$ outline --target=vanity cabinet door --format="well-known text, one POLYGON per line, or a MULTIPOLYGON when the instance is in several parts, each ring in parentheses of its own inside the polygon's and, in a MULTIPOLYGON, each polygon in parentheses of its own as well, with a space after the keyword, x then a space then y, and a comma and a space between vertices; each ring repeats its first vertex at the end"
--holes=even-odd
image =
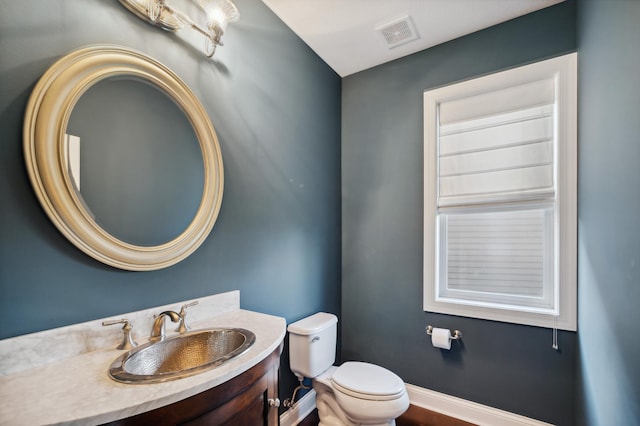
POLYGON ((128 418, 109 423, 111 425, 182 425, 197 426, 204 425, 211 426, 218 425, 251 426, 265 425, 272 426, 278 425, 278 409, 269 405, 268 400, 277 398, 279 364, 282 345, 264 360, 244 373, 218 386, 179 402, 128 418))

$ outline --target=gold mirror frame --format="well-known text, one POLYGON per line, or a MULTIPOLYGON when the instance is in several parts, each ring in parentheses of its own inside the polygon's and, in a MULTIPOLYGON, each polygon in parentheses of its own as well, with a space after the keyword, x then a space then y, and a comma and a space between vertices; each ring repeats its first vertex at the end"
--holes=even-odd
POLYGON ((38 198, 46 213, 58 229, 78 248, 98 261, 117 268, 134 271, 147 271, 165 268, 175 264, 189 256, 204 242, 216 221, 221 204, 224 184, 222 156, 215 131, 203 106, 188 86, 173 72, 157 61, 139 52, 119 46, 97 45, 78 49, 64 56, 50 67, 40 79, 33 90, 26 109, 23 132, 24 154, 30 180, 38 198), (106 78, 119 76, 137 78, 156 87, 174 101, 184 112, 192 126, 202 152, 204 171, 203 195, 193 220, 183 232, 171 241, 157 246, 139 246, 127 243, 111 235, 96 222, 73 187, 67 165, 65 134, 70 115, 78 99, 93 85, 106 78))

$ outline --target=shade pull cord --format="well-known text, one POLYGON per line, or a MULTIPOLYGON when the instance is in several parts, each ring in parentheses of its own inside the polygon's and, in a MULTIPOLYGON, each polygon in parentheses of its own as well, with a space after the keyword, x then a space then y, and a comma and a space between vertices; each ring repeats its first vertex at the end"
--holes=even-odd
POLYGON ((557 316, 555 319, 555 326, 553 329, 553 335, 552 348, 557 351, 559 351, 558 340, 558 335, 557 320, 557 316))

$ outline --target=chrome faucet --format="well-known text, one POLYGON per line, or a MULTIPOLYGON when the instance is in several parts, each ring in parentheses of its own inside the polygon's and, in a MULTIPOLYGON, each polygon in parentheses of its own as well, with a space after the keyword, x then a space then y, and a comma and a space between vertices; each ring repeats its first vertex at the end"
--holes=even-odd
POLYGON ((164 311, 157 316, 153 324, 151 334, 149 340, 152 342, 156 342, 164 340, 165 336, 164 318, 168 316, 172 322, 176 322, 180 321, 181 317, 179 314, 173 311, 164 311))

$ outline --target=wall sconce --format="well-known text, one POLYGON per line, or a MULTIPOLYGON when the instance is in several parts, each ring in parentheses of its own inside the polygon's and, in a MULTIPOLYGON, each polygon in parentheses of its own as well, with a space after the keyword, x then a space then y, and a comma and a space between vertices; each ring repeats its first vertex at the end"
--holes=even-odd
POLYGON ((208 57, 212 57, 215 52, 217 46, 222 46, 221 38, 230 22, 236 22, 239 18, 239 11, 231 0, 192 0, 206 13, 206 25, 202 26, 195 22, 185 13, 177 9, 165 0, 119 0, 127 9, 144 21, 168 31, 174 32, 186 26, 202 34, 205 38, 205 52, 208 57))

